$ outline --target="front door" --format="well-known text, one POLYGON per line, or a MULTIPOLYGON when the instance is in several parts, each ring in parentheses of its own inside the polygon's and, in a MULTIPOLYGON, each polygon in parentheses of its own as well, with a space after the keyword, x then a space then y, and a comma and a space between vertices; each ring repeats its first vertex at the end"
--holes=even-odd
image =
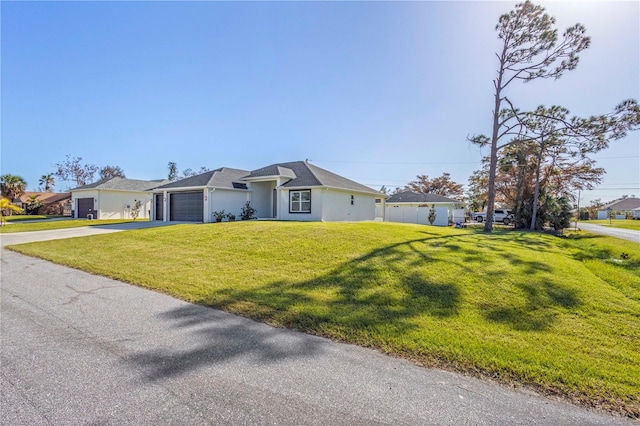
POLYGON ((273 197, 272 201, 273 211, 273 218, 277 218, 277 190, 275 189, 273 189, 273 197))
POLYGON ((156 194, 155 197, 155 220, 159 221, 163 221, 164 219, 164 211, 163 194, 156 194))

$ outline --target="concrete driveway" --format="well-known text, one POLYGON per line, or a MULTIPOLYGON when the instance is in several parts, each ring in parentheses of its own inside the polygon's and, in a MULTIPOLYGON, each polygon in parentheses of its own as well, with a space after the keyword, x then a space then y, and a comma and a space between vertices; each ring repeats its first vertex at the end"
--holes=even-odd
POLYGON ((154 227, 175 225, 181 222, 142 221, 141 221, 139 222, 131 222, 116 224, 90 226, 52 230, 0 234, 0 246, 40 241, 78 237, 93 235, 154 227))

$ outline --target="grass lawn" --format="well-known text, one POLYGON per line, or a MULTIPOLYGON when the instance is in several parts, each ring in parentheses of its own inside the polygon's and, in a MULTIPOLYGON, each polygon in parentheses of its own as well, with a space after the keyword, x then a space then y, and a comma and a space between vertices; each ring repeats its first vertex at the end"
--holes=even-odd
POLYGON ((50 217, 43 215, 14 215, 10 216, 4 216, 4 220, 8 222, 16 222, 21 221, 38 220, 47 219, 50 217))
MULTIPOLYGON (((134 222, 130 219, 107 219, 103 220, 71 219, 69 220, 57 220, 29 223, 28 221, 19 223, 6 224, 0 227, 0 233, 10 233, 21 232, 38 231, 71 228, 87 226, 92 226, 112 224, 134 222)), ((136 221, 148 221, 148 219, 139 219, 136 221)))
POLYGON ((599 220, 594 220, 584 221, 584 223, 604 226, 608 226, 618 228, 636 230, 640 230, 640 220, 624 219, 612 219, 610 224, 609 219, 603 219, 599 220))
POLYGON ((493 378, 504 383, 528 385, 547 393, 563 395, 572 401, 640 417, 640 244, 584 233, 558 237, 538 233, 503 231, 487 234, 474 230, 385 223, 305 223, 252 221, 231 223, 181 225, 14 246, 14 250, 174 295, 182 299, 219 308, 270 323, 382 350, 427 365, 493 378), (87 239, 100 250, 86 251, 87 239), (621 259, 622 251, 630 254, 630 259, 621 259))

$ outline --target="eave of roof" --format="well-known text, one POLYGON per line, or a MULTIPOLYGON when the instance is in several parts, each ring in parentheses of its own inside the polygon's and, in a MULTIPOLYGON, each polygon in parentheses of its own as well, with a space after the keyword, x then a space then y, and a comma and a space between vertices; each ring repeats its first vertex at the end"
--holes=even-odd
POLYGON ((108 190, 134 192, 149 192, 153 188, 168 181, 163 179, 157 180, 144 180, 130 179, 118 177, 115 177, 110 179, 100 181, 72 189, 71 192, 90 190, 108 190))

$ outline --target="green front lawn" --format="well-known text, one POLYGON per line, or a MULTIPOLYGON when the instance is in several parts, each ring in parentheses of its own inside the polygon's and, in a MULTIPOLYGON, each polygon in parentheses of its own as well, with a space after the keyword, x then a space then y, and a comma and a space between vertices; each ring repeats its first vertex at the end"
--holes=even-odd
POLYGON ((423 365, 439 367, 491 378, 506 383, 529 385, 541 391, 561 395, 581 403, 640 417, 640 244, 584 233, 560 237, 537 233, 506 231, 485 234, 475 230, 383 223, 303 223, 250 221, 230 223, 182 225, 14 246, 14 250, 153 289, 187 300, 251 317, 278 326, 289 327, 405 357, 423 365), (87 251, 87 238, 101 250, 87 251))
MULTIPOLYGON (((88 226, 107 225, 112 224, 133 222, 133 219, 99 219, 95 220, 81 219, 71 219, 69 220, 57 220, 29 223, 28 221, 19 223, 6 224, 0 227, 0 233, 9 233, 50 230, 80 227, 88 226)), ((137 221, 148 221, 148 219, 137 219, 137 221)))
POLYGON ((608 226, 618 228, 636 230, 640 230, 640 220, 624 219, 611 219, 611 221, 608 219, 603 219, 599 220, 580 221, 588 224, 592 224, 604 226, 608 226))
POLYGON ((43 215, 13 215, 9 216, 4 216, 4 220, 8 222, 28 221, 33 220, 38 220, 47 219, 50 217, 43 215))

